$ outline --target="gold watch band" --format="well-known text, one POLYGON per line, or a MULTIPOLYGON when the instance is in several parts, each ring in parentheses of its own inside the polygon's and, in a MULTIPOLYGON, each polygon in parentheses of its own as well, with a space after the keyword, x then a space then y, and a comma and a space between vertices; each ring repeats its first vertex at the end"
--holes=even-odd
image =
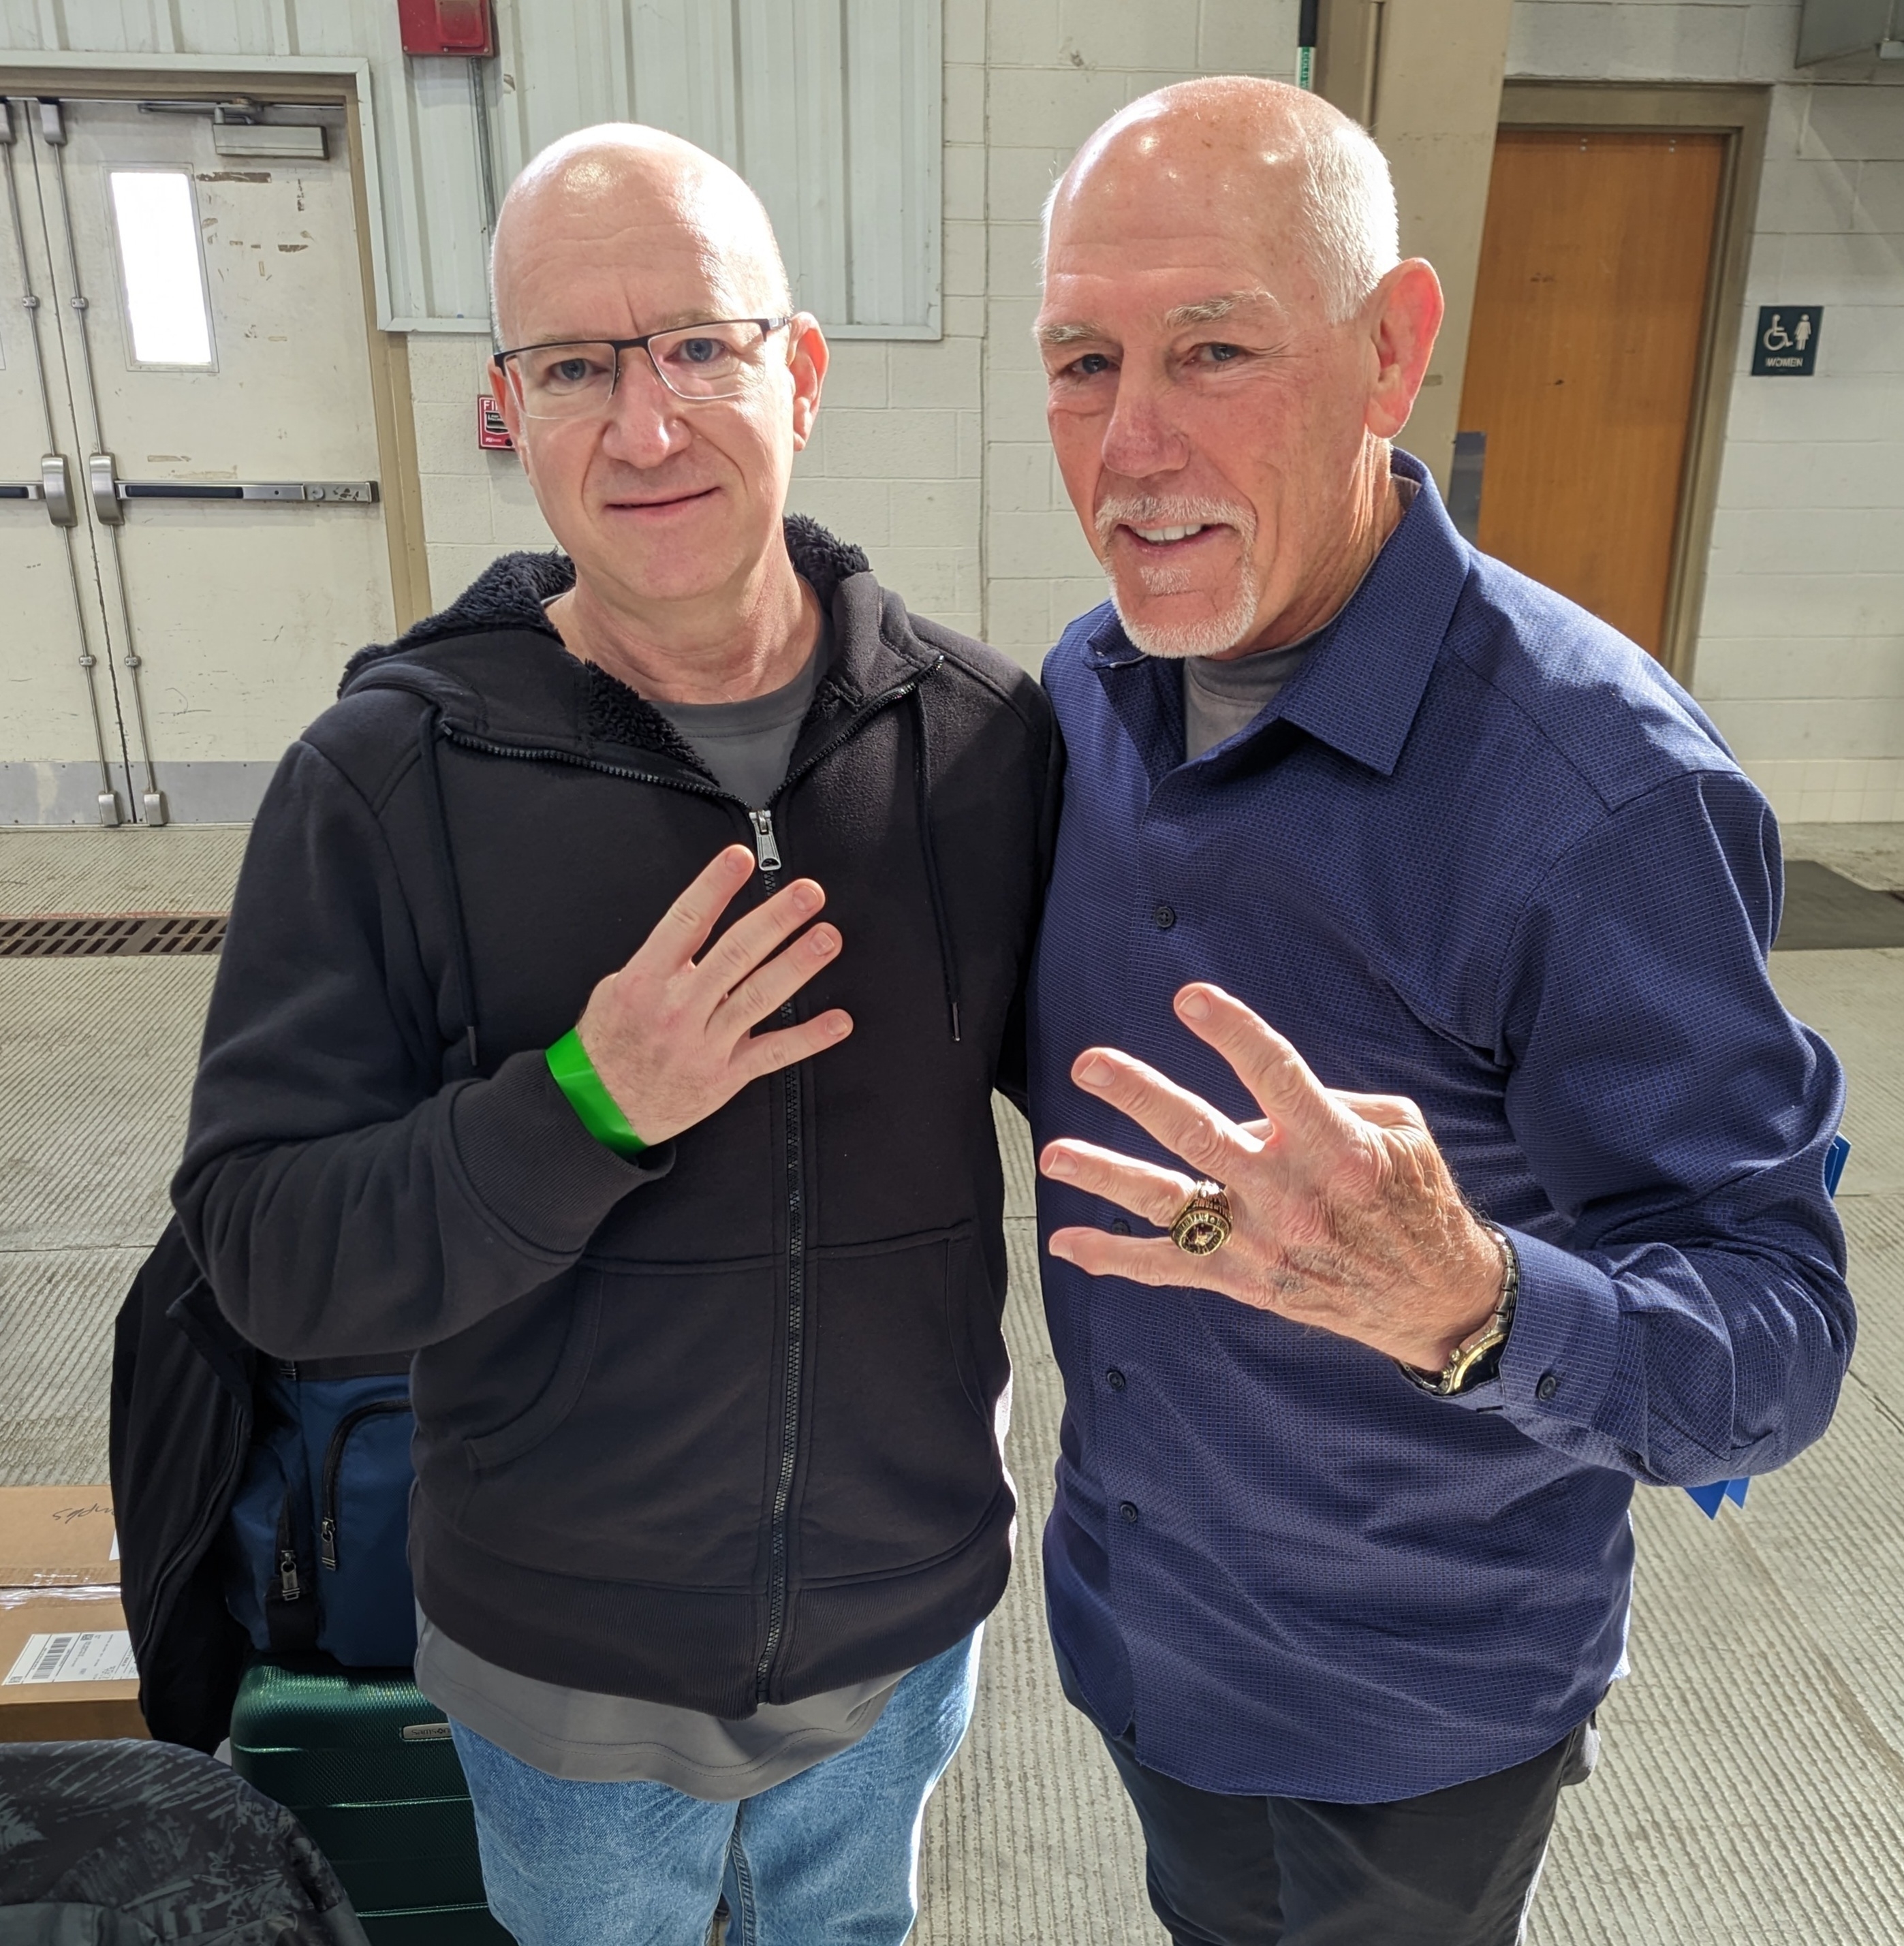
POLYGON ((1445 1398, 1462 1392, 1488 1355, 1504 1345, 1509 1337, 1518 1296, 1519 1261, 1511 1241, 1501 1227, 1479 1217, 1477 1220, 1494 1240, 1502 1259, 1502 1285, 1494 1310, 1484 1324, 1457 1345, 1439 1372, 1431 1373, 1404 1364, 1399 1367, 1418 1387, 1445 1398))

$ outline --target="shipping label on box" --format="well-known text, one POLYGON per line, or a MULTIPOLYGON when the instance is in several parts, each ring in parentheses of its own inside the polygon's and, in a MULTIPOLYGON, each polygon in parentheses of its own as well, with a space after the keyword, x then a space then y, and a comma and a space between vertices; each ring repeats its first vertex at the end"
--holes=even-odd
POLYGON ((110 1487, 92 1485, 0 1488, 0 1588, 111 1586, 119 1581, 119 1552, 110 1487))
POLYGON ((137 1682, 138 1671, 132 1653, 129 1630, 77 1630, 30 1635, 10 1670, 0 1680, 0 1686, 15 1686, 66 1682, 137 1682))
POLYGON ((138 1708, 138 1676, 126 1622, 115 1589, 101 1587, 0 1590, 0 1742, 74 1740, 147 1735, 138 1708))

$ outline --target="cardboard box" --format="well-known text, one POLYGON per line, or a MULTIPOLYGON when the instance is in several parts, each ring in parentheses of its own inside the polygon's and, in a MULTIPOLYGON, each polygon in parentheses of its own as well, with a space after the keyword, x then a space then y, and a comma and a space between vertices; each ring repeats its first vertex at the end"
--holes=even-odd
POLYGON ((116 1591, 108 1586, 0 1589, 0 1742, 69 1741, 105 1738, 145 1738, 148 1734, 137 1707, 138 1682, 123 1613, 116 1591))
POLYGON ((147 1735, 137 1706, 138 1682, 118 1589, 119 1565, 110 1490, 104 1485, 0 1489, 0 1741, 66 1741, 147 1735))
POLYGON ((120 1578, 111 1490, 105 1485, 0 1488, 0 1589, 43 1587, 116 1586, 120 1578))

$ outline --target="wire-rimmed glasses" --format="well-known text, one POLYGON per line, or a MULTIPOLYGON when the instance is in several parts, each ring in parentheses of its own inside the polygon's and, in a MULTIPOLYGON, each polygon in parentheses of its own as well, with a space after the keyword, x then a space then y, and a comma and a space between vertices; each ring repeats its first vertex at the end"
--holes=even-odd
POLYGON ((523 412, 533 419, 563 419, 592 416, 607 409, 617 388, 623 354, 644 350, 663 385, 678 397, 691 403, 730 397, 744 391, 765 370, 764 348, 773 335, 793 321, 789 317, 711 320, 628 338, 562 341, 508 349, 494 354, 493 364, 511 378, 523 412))

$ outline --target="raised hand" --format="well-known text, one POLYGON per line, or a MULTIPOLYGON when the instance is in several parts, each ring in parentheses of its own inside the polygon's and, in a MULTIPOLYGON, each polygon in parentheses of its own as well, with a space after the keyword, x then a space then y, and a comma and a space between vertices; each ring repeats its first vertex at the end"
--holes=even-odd
POLYGON ((705 1119, 755 1080, 815 1055, 852 1033, 852 1018, 839 1009, 767 1033, 753 1033, 842 950, 841 934, 830 924, 812 925, 789 946, 787 942, 821 910, 826 894, 815 881, 797 879, 731 927, 698 959, 720 916, 755 869, 753 851, 738 844, 722 850, 674 903, 626 965, 597 983, 577 1026, 582 1042, 600 1078, 639 1137, 652 1147, 705 1119))
MULTIPOLYGON (((1263 1111, 1263 1119, 1239 1124, 1144 1064, 1112 1049, 1087 1049, 1072 1065, 1073 1081, 1127 1114, 1196 1172, 1226 1187, 1234 1225, 1228 1242, 1211 1255, 1190 1256, 1164 1237, 1124 1238, 1086 1227, 1059 1229, 1049 1239, 1051 1253, 1093 1275, 1113 1275, 1149 1285, 1201 1287, 1361 1342, 1408 1364, 1433 1371, 1491 1316, 1500 1295, 1503 1268, 1498 1246, 1467 1207, 1416 1104, 1405 1099, 1324 1089, 1291 1045, 1241 1002, 1209 983, 1192 983, 1175 996, 1178 1018, 1229 1062, 1263 1111)), ((1194 1177, 1071 1139, 1047 1144, 1039 1164, 1046 1175, 1114 1202, 1165 1231, 1194 1189, 1194 1177)))

